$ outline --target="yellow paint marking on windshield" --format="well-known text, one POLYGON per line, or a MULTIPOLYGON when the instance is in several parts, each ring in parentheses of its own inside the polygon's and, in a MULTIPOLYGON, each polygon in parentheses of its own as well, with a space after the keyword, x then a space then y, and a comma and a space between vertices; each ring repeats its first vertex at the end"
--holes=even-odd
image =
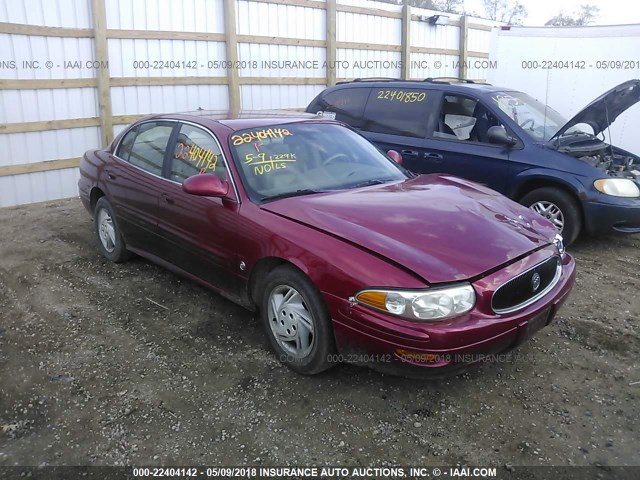
POLYGON ((287 128, 270 128, 256 131, 245 132, 241 134, 235 134, 231 136, 232 143, 236 146, 251 142, 255 140, 262 140, 270 138, 281 138, 293 135, 287 128))
POLYGON ((262 175, 266 173, 284 169, 287 169, 286 163, 296 162, 296 157, 294 153, 273 154, 268 156, 263 152, 257 154, 249 153, 245 156, 244 164, 252 166, 254 175, 262 175))

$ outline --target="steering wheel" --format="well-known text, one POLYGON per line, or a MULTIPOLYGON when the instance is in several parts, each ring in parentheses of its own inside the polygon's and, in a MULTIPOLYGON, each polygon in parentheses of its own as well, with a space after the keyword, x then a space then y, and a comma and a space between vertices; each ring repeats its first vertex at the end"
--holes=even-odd
POLYGON ((329 157, 322 162, 321 166, 325 166, 337 159, 342 158, 343 158, 347 161, 351 161, 351 160, 345 153, 339 152, 329 157))
POLYGON ((535 122, 533 118, 529 118, 520 124, 520 127, 525 128, 525 124, 526 125, 530 123, 531 125, 530 129, 533 130, 533 129, 535 122))

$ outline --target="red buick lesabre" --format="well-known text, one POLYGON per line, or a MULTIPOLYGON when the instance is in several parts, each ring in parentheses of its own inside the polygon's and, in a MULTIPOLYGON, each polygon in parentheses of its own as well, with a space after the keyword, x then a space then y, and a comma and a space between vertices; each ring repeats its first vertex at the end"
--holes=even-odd
POLYGON ((515 347, 551 321, 574 284, 575 265, 552 224, 541 216, 480 185, 448 175, 414 175, 399 166, 396 152, 383 153, 353 130, 337 122, 313 116, 218 119, 213 115, 173 115, 150 116, 126 128, 107 149, 87 151, 81 163, 80 197, 94 219, 100 253, 113 262, 125 261, 133 252, 189 278, 259 313, 266 333, 280 361, 302 374, 316 374, 341 361, 370 364, 387 371, 443 373, 515 347))

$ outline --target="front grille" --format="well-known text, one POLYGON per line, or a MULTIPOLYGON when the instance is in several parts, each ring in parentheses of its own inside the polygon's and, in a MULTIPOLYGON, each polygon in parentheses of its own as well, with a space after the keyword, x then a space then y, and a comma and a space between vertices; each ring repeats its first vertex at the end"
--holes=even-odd
POLYGON ((510 280, 498 288, 494 293, 492 299, 492 308, 497 313, 507 313, 524 307, 532 303, 545 294, 556 284, 559 278, 561 270, 561 264, 559 256, 553 256, 510 280), (537 273, 539 277, 539 286, 534 290, 534 277, 537 273))

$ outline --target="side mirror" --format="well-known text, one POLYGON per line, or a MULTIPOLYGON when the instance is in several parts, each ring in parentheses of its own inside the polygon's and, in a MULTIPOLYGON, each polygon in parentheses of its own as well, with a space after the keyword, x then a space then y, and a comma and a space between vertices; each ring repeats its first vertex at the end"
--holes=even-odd
POLYGON ((512 136, 508 135, 504 127, 502 126, 493 126, 488 129, 487 134, 489 142, 495 144, 499 144, 509 146, 514 146, 517 142, 512 136))
POLYGON ((212 197, 224 197, 228 192, 229 186, 227 182, 223 182, 219 177, 213 174, 208 174, 196 174, 184 180, 182 187, 183 191, 192 195, 212 197))
POLYGON ((387 150, 387 155, 395 162, 401 165, 403 163, 403 159, 401 154, 397 151, 393 150, 389 150, 388 152, 387 150))

